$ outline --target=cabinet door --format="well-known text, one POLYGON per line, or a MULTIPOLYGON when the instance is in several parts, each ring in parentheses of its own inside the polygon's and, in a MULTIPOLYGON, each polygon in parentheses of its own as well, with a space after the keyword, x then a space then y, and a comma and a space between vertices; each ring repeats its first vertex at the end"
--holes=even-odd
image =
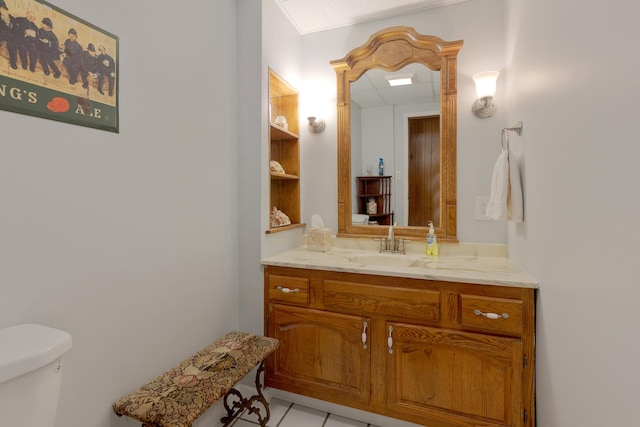
POLYGON ((420 416, 433 421, 434 426, 446 425, 463 426, 523 426, 522 383, 523 358, 522 353, 522 343, 519 339, 500 337, 397 323, 387 323, 387 333, 391 338, 391 353, 387 347, 388 404, 393 411, 420 416))
POLYGON ((370 318, 340 314, 303 308, 272 304, 269 309, 269 335, 279 340, 280 345, 269 364, 267 375, 267 385, 292 392, 312 396, 339 403, 354 401, 365 403, 369 401, 370 391, 370 363, 369 332, 370 318), (363 330, 366 334, 366 346, 363 342, 363 330))

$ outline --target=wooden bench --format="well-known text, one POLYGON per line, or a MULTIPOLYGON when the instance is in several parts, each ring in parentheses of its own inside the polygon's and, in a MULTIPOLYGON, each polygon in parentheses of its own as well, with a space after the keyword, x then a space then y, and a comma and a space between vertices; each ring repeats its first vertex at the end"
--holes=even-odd
POLYGON ((227 413, 221 420, 224 426, 228 426, 244 409, 258 416, 260 426, 265 427, 270 415, 268 404, 262 392, 260 376, 264 369, 265 360, 279 345, 278 341, 271 338, 235 331, 227 334, 137 390, 121 398, 113 404, 113 410, 119 416, 125 415, 141 422, 143 427, 188 427, 212 405, 224 396, 224 406, 227 413), (234 387, 242 378, 258 365, 255 382, 257 393, 247 399, 234 387), (264 416, 259 408, 254 403, 259 403, 265 410, 264 416))

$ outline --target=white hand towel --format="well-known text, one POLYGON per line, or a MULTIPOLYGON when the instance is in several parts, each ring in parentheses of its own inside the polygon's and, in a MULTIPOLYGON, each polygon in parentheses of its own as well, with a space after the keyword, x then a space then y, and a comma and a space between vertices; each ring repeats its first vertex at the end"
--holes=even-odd
POLYGON ((524 207, 523 193, 518 164, 514 155, 508 150, 509 154, 509 190, 507 202, 508 210, 508 219, 519 224, 523 222, 524 207))
POLYGON ((489 200, 486 211, 486 216, 495 220, 507 220, 507 204, 509 181, 509 151, 503 151, 496 161, 493 172, 489 200))
POLYGON ((510 220, 516 222, 523 222, 523 195, 518 165, 514 155, 509 150, 505 150, 498 158, 495 165, 492 178, 489 202, 487 206, 486 213, 487 217, 497 220, 510 220))

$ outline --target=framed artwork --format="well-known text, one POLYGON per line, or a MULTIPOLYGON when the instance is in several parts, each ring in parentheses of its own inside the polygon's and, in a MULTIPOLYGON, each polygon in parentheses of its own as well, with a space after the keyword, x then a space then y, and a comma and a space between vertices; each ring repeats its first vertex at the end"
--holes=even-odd
POLYGON ((47 2, 39 0, 0 0, 0 109, 119 133, 118 114, 118 92, 119 38, 47 2))

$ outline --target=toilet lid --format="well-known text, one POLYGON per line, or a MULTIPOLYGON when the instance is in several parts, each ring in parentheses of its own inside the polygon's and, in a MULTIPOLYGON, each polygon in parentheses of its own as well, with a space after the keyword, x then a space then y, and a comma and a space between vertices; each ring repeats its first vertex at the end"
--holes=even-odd
POLYGON ((0 383, 2 383, 45 366, 58 358, 72 347, 71 334, 60 330, 36 324, 22 324, 0 329, 0 383))

